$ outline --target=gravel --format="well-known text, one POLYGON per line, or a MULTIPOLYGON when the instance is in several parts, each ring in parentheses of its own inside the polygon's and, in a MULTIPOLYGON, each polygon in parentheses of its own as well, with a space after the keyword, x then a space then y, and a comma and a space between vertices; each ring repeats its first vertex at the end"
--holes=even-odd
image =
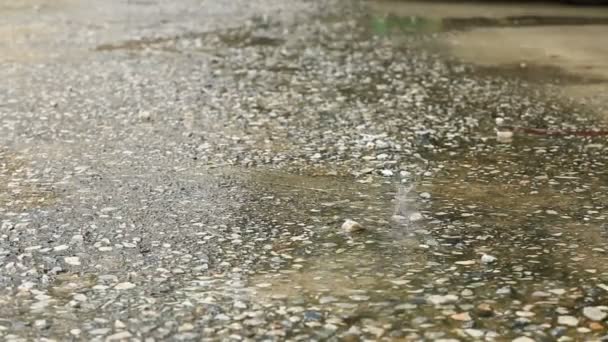
MULTIPOLYGON (((496 116, 525 127, 604 129, 589 109, 562 99, 511 70, 489 70, 459 63, 424 47, 445 33, 400 34, 382 31, 392 17, 369 15, 365 6, 341 1, 233 2, 219 6, 216 1, 140 2, 108 1, 87 8, 61 3, 9 13, 0 5, 8 23, 31 33, 23 41, 31 59, 10 60, 0 68, 0 223, 0 339, 5 340, 61 340, 68 336, 80 340, 368 340, 389 339, 453 341, 467 339, 514 340, 592 339, 604 335, 607 270, 604 250, 606 207, 605 166, 607 162, 606 145, 599 137, 533 136, 516 133, 504 144, 496 141, 496 116), (349 222, 346 229, 365 227, 359 234, 346 234, 338 228, 349 222)), ((539 79, 568 81, 541 69, 539 79)))

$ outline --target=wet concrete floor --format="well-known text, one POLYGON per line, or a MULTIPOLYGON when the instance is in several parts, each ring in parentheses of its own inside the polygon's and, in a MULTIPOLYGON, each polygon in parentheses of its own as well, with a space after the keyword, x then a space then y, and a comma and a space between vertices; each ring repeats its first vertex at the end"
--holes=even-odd
POLYGON ((0 26, 1 75, 7 81, 0 85, 0 267, 0 336, 6 340, 135 340, 332 340, 435 341, 496 340, 539 341, 600 340, 607 336, 608 298, 608 189, 605 103, 608 8, 578 8, 558 5, 439 2, 376 2, 318 1, 312 8, 299 2, 220 5, 203 2, 110 2, 93 6, 94 2, 28 0, 0 6, 8 20, 0 26), (341 228, 345 219, 356 220, 365 230, 350 234, 341 228))

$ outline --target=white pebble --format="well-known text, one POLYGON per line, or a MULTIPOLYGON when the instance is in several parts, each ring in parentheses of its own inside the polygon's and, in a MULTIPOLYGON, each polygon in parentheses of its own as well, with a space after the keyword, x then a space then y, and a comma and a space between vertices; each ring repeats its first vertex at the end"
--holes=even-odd
POLYGON ((577 318, 573 316, 570 316, 567 315, 563 316, 559 316, 558 319, 558 324, 561 325, 571 326, 573 327, 577 326, 579 322, 577 318))
POLYGON ((126 290, 131 289, 136 287, 136 285, 132 283, 128 282, 124 282, 117 284, 114 288, 114 289, 119 290, 126 290))
POLYGON ((381 171, 381 173, 383 176, 388 177, 393 176, 393 171, 386 169, 385 169, 381 171))
POLYGON ((409 217, 409 219, 412 223, 413 222, 419 221, 423 219, 423 215, 421 213, 417 212, 414 212, 416 213, 412 213, 409 217))
POLYGON ((342 224, 341 228, 346 232, 350 233, 364 230, 363 226, 362 226, 357 222, 353 220, 349 219, 348 219, 342 224))
POLYGON ((65 257, 64 260, 67 264, 75 266, 77 266, 81 265, 79 257, 65 257))
POLYGON ((497 258, 491 255, 487 254, 483 254, 481 258, 481 262, 484 263, 492 263, 496 261, 497 259, 497 258))

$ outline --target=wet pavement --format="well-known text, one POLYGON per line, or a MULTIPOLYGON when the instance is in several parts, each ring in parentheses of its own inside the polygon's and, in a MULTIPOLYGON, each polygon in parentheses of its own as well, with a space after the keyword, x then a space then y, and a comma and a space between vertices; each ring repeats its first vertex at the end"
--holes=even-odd
POLYGON ((467 17, 469 5, 333 1, 233 2, 228 6, 208 1, 121 1, 95 2, 22 0, 0 7, 4 20, 0 25, 0 285, 0 333, 3 340, 170 341, 228 340, 439 341, 492 340, 542 341, 599 340, 608 336, 608 260, 606 119, 602 103, 574 95, 570 87, 605 87, 601 50, 578 54, 600 72, 589 72, 568 55, 557 63, 534 59, 513 47, 512 58, 471 57, 462 50, 481 51, 489 35, 522 35, 515 29, 548 29, 549 36, 561 25, 607 30, 608 9, 496 5, 467 17), (342 225, 352 219, 364 230, 348 233, 342 225), (466 48, 452 48, 455 39, 466 48))

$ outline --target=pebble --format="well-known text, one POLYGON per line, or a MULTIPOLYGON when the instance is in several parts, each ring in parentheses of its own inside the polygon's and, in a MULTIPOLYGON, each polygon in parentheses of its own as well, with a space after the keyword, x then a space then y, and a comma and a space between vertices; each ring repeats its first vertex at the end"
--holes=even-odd
POLYGON ((341 225, 342 230, 348 233, 358 232, 364 230, 363 226, 361 225, 357 222, 353 220, 349 219, 348 219, 341 225))
POLYGON ((110 330, 109 328, 97 328, 99 329, 94 329, 90 331, 89 330, 89 334, 94 335, 104 335, 111 331, 110 330))
POLYGON ((589 324, 589 328, 594 331, 598 331, 604 329, 604 326, 601 324, 597 322, 592 322, 589 324))
POLYGON ((43 319, 38 319, 40 320, 35 320, 34 325, 36 328, 41 329, 45 329, 49 327, 50 326, 48 322, 47 321, 43 319))
POLYGON ((79 293, 73 295, 73 299, 80 302, 83 302, 87 300, 87 296, 83 294, 79 293))
POLYGON ((122 331, 124 332, 119 332, 108 336, 106 337, 106 341, 118 341, 128 339, 133 335, 131 333, 127 331, 122 331))
POLYGON ((411 214, 410 213, 409 220, 412 222, 416 222, 422 220, 424 218, 422 214, 418 212, 416 212, 411 214))
POLYGON ((436 305, 440 305, 452 303, 456 302, 458 300, 458 296, 449 294, 444 296, 440 295, 431 295, 426 298, 429 303, 436 305))
POLYGON ((548 291, 551 293, 557 295, 562 295, 566 293, 566 290, 562 289, 552 289, 548 291))
POLYGON ((119 290, 126 290, 131 289, 136 287, 136 285, 132 283, 128 282, 124 282, 120 283, 115 286, 114 285, 114 289, 119 290))
POLYGON ((496 134, 497 141, 502 142, 511 142, 511 141, 513 137, 513 132, 511 131, 498 131, 497 129, 496 134))
POLYGON ((381 174, 385 177, 390 177, 394 175, 393 171, 386 169, 385 169, 381 171, 381 174))
POLYGON ((497 259, 496 257, 488 254, 483 254, 481 258, 481 262, 484 263, 488 264, 490 263, 494 263, 497 259))
POLYGON ((583 315, 587 318, 593 321, 603 321, 608 315, 605 311, 598 307, 584 307, 583 310, 583 315))
POLYGON ((185 332, 194 330, 194 325, 190 323, 185 323, 178 327, 178 332, 185 332))
POLYGON ((82 264, 81 263, 79 257, 65 257, 64 260, 67 264, 74 266, 78 266, 82 264))
POLYGON ((467 266, 476 264, 476 261, 474 260, 466 260, 462 261, 456 261, 455 264, 460 265, 467 266))
POLYGON ((560 325, 572 326, 573 327, 577 326, 579 322, 577 318, 573 316, 565 315, 563 316, 559 316, 558 318, 558 322, 556 322, 560 325))
POLYGON ((477 329, 473 329, 469 328, 470 329, 464 329, 465 333, 474 338, 480 338, 484 336, 484 332, 481 330, 477 329))
POLYGON ((461 313, 457 313, 450 316, 453 320, 462 321, 470 321, 471 319, 471 317, 468 312, 463 312, 461 313))
POLYGON ((329 296, 324 296, 319 299, 319 303, 321 304, 325 304, 335 302, 337 299, 335 297, 329 296))
POLYGON ((522 337, 518 337, 512 340, 512 342, 535 342, 535 340, 529 337, 525 336, 520 336, 522 337))
POLYGON ((535 315, 535 313, 534 312, 526 311, 517 311, 516 314, 517 316, 522 317, 534 317, 535 315))
POLYGON ((52 249, 56 252, 67 250, 70 247, 67 245, 58 245, 60 246, 56 246, 52 249))
POLYGON ((465 297, 473 296, 474 294, 474 292, 472 290, 468 289, 464 289, 463 291, 462 289, 461 295, 465 297))
POLYGON ((149 111, 143 110, 138 113, 139 120, 140 118, 143 121, 147 121, 151 120, 151 113, 149 111))
POLYGON ((397 305, 397 306, 393 308, 396 310, 412 310, 417 308, 418 306, 419 305, 408 303, 404 303, 404 304, 397 305))
POLYGON ((494 311, 491 305, 487 303, 482 303, 477 306, 476 311, 477 315, 481 317, 489 317, 493 315, 494 311))
POLYGON ((369 296, 361 295, 353 295, 349 297, 349 298, 355 301, 366 301, 370 299, 370 297, 369 296))
POLYGON ((504 295, 511 294, 512 292, 512 290, 510 286, 504 286, 506 287, 499 288, 496 292, 496 294, 500 295, 504 295))

